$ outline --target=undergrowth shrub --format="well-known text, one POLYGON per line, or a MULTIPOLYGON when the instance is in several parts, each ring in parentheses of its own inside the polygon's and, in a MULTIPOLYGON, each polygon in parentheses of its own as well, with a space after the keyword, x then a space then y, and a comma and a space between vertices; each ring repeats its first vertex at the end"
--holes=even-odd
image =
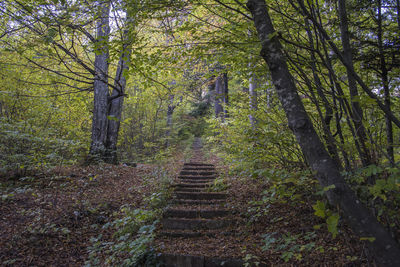
POLYGON ((18 176, 23 176, 30 172, 64 164, 69 164, 80 160, 86 150, 85 146, 78 141, 58 138, 56 130, 49 128, 36 127, 26 122, 17 122, 9 123, 3 119, 0 119, 0 175, 18 176))
MULTIPOLYGON (((161 168, 155 168, 152 174, 152 178, 156 177, 159 184, 158 190, 144 198, 144 207, 140 208, 131 207, 130 205, 125 205, 120 208, 120 213, 117 219, 103 225, 103 229, 113 231, 112 240, 106 239, 101 235, 91 238, 91 245, 88 249, 89 257, 85 264, 86 267, 103 265, 110 266, 140 266, 153 267, 162 266, 158 259, 158 256, 152 246, 152 241, 154 240, 156 227, 162 214, 162 210, 166 205, 169 197, 171 193, 169 187, 170 179, 168 179, 167 173, 161 168)), ((145 177, 145 180, 152 181, 149 177, 145 177)))
POLYGON ((378 220, 386 226, 392 234, 394 236, 399 240, 400 238, 400 214, 397 209, 400 205, 400 171, 397 167, 393 167, 388 165, 384 165, 378 166, 373 164, 368 166, 356 169, 352 172, 343 172, 344 177, 348 183, 357 194, 362 202, 375 212, 374 213, 378 220), (366 181, 372 177, 375 179, 371 185, 366 181))

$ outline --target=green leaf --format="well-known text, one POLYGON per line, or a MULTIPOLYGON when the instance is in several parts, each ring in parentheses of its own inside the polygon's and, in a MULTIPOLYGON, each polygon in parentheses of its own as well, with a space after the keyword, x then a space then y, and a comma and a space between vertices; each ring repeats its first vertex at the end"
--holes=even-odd
POLYGON ((117 121, 118 123, 119 119, 113 116, 107 116, 107 117, 108 120, 117 121))
POLYGON ((313 209, 315 210, 314 214, 319 217, 324 218, 326 217, 326 204, 324 202, 318 201, 317 202, 314 206, 313 204, 313 209))
POLYGON ((278 32, 276 31, 270 34, 268 34, 268 38, 271 39, 272 39, 278 35, 278 32))
POLYGON ((319 223, 318 225, 314 225, 313 228, 313 229, 318 230, 322 227, 321 226, 319 223))
POLYGON ((326 222, 328 227, 328 230, 333 236, 334 239, 336 237, 338 233, 338 229, 337 228, 338 222, 340 217, 338 213, 335 213, 333 214, 327 218, 326 222))
POLYGON ((323 191, 326 192, 332 189, 336 188, 337 187, 333 184, 328 186, 327 186, 323 188, 323 191))

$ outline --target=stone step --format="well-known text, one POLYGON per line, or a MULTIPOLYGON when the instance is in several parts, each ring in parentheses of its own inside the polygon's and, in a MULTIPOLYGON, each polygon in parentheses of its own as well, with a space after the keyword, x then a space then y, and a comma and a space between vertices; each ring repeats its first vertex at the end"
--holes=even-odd
POLYGON ((206 192, 206 188, 192 187, 186 187, 180 188, 182 187, 179 187, 175 188, 175 191, 182 192, 206 192))
POLYGON ((197 166, 210 167, 214 167, 214 165, 213 164, 209 164, 197 162, 191 162, 187 163, 184 163, 184 166, 197 166))
POLYGON ((174 193, 176 198, 179 199, 199 200, 208 200, 225 199, 227 198, 227 194, 223 193, 213 192, 183 192, 179 191, 174 193))
POLYGON ((215 171, 215 168, 214 167, 200 166, 191 166, 189 167, 185 167, 181 170, 188 171, 215 171))
POLYGON ((186 175, 179 175, 178 178, 183 179, 214 179, 218 177, 215 175, 202 176, 186 175))
POLYGON ((179 209, 169 208, 165 210, 163 214, 165 218, 173 218, 171 217, 178 218, 203 218, 208 219, 227 216, 229 213, 229 211, 224 209, 208 210, 192 210, 184 209, 186 210, 179 209))
POLYGON ((200 256, 185 255, 173 254, 161 254, 158 259, 163 262, 165 267, 178 267, 176 266, 183 267, 218 267, 222 266, 227 267, 235 267, 252 266, 256 266, 261 267, 272 266, 264 263, 254 263, 253 261, 247 262, 243 261, 242 259, 216 258, 200 256))
POLYGON ((172 209, 191 210, 226 210, 226 209, 223 205, 212 203, 208 205, 207 204, 201 205, 191 205, 193 206, 182 204, 183 205, 176 204, 167 206, 165 209, 172 209))
POLYGON ((200 231, 186 230, 164 230, 159 233, 161 236, 168 237, 189 238, 193 238, 205 236, 212 238, 218 236, 219 235, 227 236, 232 235, 235 233, 229 231, 213 230, 204 230, 200 231))
POLYGON ((162 219, 162 223, 163 227, 164 230, 168 229, 183 230, 194 230, 211 229, 209 230, 215 229, 219 229, 224 228, 232 224, 232 220, 224 220, 202 219, 195 219, 173 218, 165 218, 167 219, 162 219))
POLYGON ((209 186, 213 184, 211 183, 205 183, 196 181, 193 183, 181 183, 172 185, 173 187, 178 188, 203 188, 203 189, 208 187, 209 186))
POLYGON ((214 180, 215 179, 182 179, 181 177, 180 181, 181 180, 183 184, 203 184, 212 185, 214 180))
POLYGON ((170 203, 174 204, 183 205, 221 205, 226 203, 226 201, 222 199, 212 200, 200 200, 182 199, 175 199, 170 203))
POLYGON ((206 234, 205 231, 197 232, 199 231, 194 231, 188 230, 190 231, 174 230, 170 230, 168 231, 161 231, 159 234, 162 236, 169 237, 188 238, 192 238, 204 236, 214 237, 216 235, 213 233, 209 235, 206 234))
POLYGON ((202 176, 207 176, 216 175, 218 174, 214 171, 186 171, 182 170, 180 173, 180 175, 185 175, 202 176))

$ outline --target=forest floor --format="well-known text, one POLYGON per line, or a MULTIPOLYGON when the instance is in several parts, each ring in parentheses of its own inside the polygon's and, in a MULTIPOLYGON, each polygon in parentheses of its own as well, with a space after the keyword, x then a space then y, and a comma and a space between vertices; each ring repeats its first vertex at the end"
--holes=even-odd
MULTIPOLYGON (((166 163, 163 167, 153 164, 139 164, 135 167, 117 165, 100 164, 102 165, 84 167, 80 166, 75 166, 56 168, 40 174, 27 177, 10 179, 6 177, 0 178, 0 253, 0 266, 83 266, 88 257, 88 248, 91 244, 90 239, 99 235, 108 236, 110 240, 114 229, 102 229, 103 225, 111 222, 121 216, 121 209, 126 206, 139 208, 146 204, 143 200, 159 188, 161 176, 160 168, 168 172, 175 173, 175 165, 166 163)), ((184 163, 177 163, 177 169, 184 163)))
MULTIPOLYGON (((82 266, 87 258, 90 239, 100 234, 112 237, 113 229, 103 229, 102 226, 120 216, 119 210, 125 205, 140 207, 144 205, 143 199, 158 190, 161 177, 155 170, 162 168, 167 171, 169 177, 176 177, 184 162, 184 153, 177 153, 171 161, 162 166, 149 164, 140 164, 136 167, 104 165, 84 167, 77 166, 56 168, 41 175, 16 179, 1 178, 0 221, 0 262, 2 266, 82 266)), ((168 246, 164 251, 185 254, 224 258, 240 258, 250 262, 260 262, 275 266, 358 266, 372 264, 365 254, 364 243, 354 236, 346 225, 340 225, 339 235, 334 239, 323 225, 324 221, 315 216, 312 206, 316 201, 310 197, 301 196, 295 201, 284 201, 268 204, 263 193, 270 186, 266 181, 229 174, 228 169, 217 156, 210 154, 206 162, 215 164, 224 181, 228 193, 227 206, 232 212, 236 222, 233 230, 237 234, 211 240, 205 236, 185 240, 185 245, 179 244, 168 246)))

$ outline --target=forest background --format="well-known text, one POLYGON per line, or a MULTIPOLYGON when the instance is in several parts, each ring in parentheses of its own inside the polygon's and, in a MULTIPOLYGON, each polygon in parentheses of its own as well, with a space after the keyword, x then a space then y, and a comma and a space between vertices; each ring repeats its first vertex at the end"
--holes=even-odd
POLYGON ((314 174, 328 199, 315 202, 315 213, 325 220, 332 234, 336 236, 340 213, 362 238, 370 240, 370 246, 393 264, 398 263, 399 208, 399 105, 400 9, 399 0, 353 1, 240 1, 69 1, 65 0, 39 1, 22 0, 1 2, 0 107, 0 147, 1 175, 10 179, 25 177, 52 167, 79 163, 92 164, 101 161, 111 163, 150 162, 171 156, 177 144, 197 136, 206 136, 229 163, 231 170, 251 179, 269 179, 283 196, 292 189, 315 184, 314 174), (295 180, 285 181, 284 176, 271 178, 271 168, 291 173, 312 170, 307 181, 295 180))

